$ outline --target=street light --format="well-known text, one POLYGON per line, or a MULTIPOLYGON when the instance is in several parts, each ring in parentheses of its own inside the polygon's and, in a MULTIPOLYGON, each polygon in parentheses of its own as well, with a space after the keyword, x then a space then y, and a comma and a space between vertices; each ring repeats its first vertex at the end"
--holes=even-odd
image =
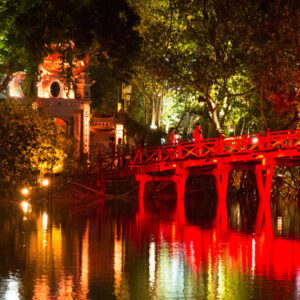
POLYGON ((44 231, 46 228, 47 230, 48 220, 48 215, 45 211, 42 216, 42 221, 44 231))
POLYGON ((32 212, 31 211, 31 206, 29 202, 24 200, 24 201, 21 202, 22 209, 25 214, 28 213, 32 212))
MULTIPOLYGON (((50 200, 50 222, 52 227, 52 215, 53 197, 52 193, 53 183, 53 172, 49 175, 52 176, 49 178, 45 177, 40 179, 40 184, 44 189, 45 187, 45 191, 47 194, 47 207, 48 205, 50 200)), ((43 214, 43 222, 47 222, 45 221, 48 220, 48 215, 43 214)), ((45 195, 46 197, 46 194, 45 195)))
POLYGON ((45 178, 43 180, 42 178, 41 184, 43 187, 47 187, 49 184, 49 179, 45 178))
POLYGON ((28 196, 30 192, 30 190, 26 187, 25 187, 21 189, 21 192, 23 196, 28 196))

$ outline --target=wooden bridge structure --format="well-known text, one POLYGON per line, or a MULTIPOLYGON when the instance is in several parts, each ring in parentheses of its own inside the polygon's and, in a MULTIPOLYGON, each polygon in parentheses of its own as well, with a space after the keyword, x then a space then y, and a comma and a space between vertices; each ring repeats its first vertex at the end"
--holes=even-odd
MULTIPOLYGON (((186 181, 189 175, 212 175, 215 177, 216 189, 218 198, 217 209, 218 222, 221 224, 226 224, 227 216, 227 202, 226 204, 229 175, 232 169, 248 169, 253 170, 256 177, 257 184, 260 201, 258 212, 257 220, 261 223, 266 214, 270 213, 270 200, 274 167, 278 165, 295 165, 300 163, 300 130, 295 130, 272 132, 268 130, 264 133, 227 137, 221 135, 217 138, 208 139, 204 139, 199 142, 189 142, 179 143, 175 146, 169 145, 164 145, 141 148, 138 149, 130 164, 131 168, 136 169, 136 179, 139 183, 139 213, 144 214, 144 191, 146 182, 159 181, 174 181, 177 193, 177 211, 181 211, 184 219, 185 204, 184 203, 185 187, 186 181)), ((255 224, 258 227, 262 224, 255 224)))

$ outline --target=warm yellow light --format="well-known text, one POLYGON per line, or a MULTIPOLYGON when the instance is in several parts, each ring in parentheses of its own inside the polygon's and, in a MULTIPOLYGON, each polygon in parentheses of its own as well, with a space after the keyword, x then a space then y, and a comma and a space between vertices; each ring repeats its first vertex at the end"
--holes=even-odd
POLYGON ((283 233, 282 232, 283 225, 282 227, 283 224, 283 220, 282 217, 279 216, 277 219, 277 229, 279 233, 283 233))
POLYGON ((21 192, 24 196, 27 196, 29 193, 29 189, 25 187, 25 188, 22 189, 21 192))
POLYGON ((123 132, 124 128, 123 124, 116 124, 116 137, 115 139, 116 145, 118 144, 118 140, 121 138, 123 142, 123 132))
POLYGON ((117 107, 118 111, 118 112, 122 110, 122 104, 120 103, 118 103, 118 109, 117 107))
POLYGON ((123 124, 116 124, 116 130, 119 131, 123 131, 123 126, 124 128, 123 124))
POLYGON ((49 180, 46 178, 45 177, 42 181, 42 186, 47 187, 49 184, 49 180))
POLYGON ((48 220, 48 216, 46 212, 44 212, 42 218, 43 228, 44 230, 47 229, 48 220))
POLYGON ((149 284, 151 288, 154 287, 155 282, 156 258, 155 245, 156 247, 155 242, 151 242, 149 246, 149 284))
POLYGON ((22 201, 21 205, 24 213, 30 212, 29 211, 30 204, 26 201, 22 201))

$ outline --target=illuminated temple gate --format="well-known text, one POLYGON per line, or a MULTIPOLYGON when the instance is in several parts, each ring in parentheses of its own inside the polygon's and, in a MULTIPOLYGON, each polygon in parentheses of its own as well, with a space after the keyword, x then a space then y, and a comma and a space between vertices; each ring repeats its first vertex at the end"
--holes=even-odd
MULTIPOLYGON (((74 73, 76 84, 76 88, 68 89, 59 75, 61 62, 59 55, 55 53, 47 56, 39 67, 40 79, 37 83, 37 97, 35 103, 36 106, 56 119, 56 124, 64 127, 67 135, 76 139, 77 143, 77 155, 84 154, 89 158, 90 130, 90 87, 91 83, 88 74, 84 71, 87 65, 87 61, 82 60, 74 62, 73 75, 74 73)), ((9 85, 9 97, 21 100, 26 98, 22 88, 22 83, 26 76, 25 72, 17 72, 14 76, 9 85)))

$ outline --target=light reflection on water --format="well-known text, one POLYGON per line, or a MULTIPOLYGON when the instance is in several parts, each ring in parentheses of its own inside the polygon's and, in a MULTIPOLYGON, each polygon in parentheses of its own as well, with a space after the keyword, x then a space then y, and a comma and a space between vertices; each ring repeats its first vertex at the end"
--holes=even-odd
MULTIPOLYGON (((57 210, 51 227, 50 216, 43 210, 30 213, 20 213, 12 208, 13 213, 1 216, 0 224, 0 299, 262 299, 296 299, 300 297, 300 240, 281 237, 284 219, 273 215, 273 227, 266 222, 259 234, 251 233, 244 233, 228 229, 224 226, 203 228, 177 216, 178 211, 164 219, 149 215, 125 217, 111 217, 109 210, 88 215, 89 217, 77 216, 57 210)), ((238 217, 232 218, 240 222, 242 217, 237 209, 238 217)))
POLYGON ((3 280, 3 287, 1 287, 0 292, 4 299, 11 300, 18 299, 19 295, 19 290, 21 282, 20 283, 20 278, 18 278, 17 274, 15 275, 9 274, 7 278, 3 280))

